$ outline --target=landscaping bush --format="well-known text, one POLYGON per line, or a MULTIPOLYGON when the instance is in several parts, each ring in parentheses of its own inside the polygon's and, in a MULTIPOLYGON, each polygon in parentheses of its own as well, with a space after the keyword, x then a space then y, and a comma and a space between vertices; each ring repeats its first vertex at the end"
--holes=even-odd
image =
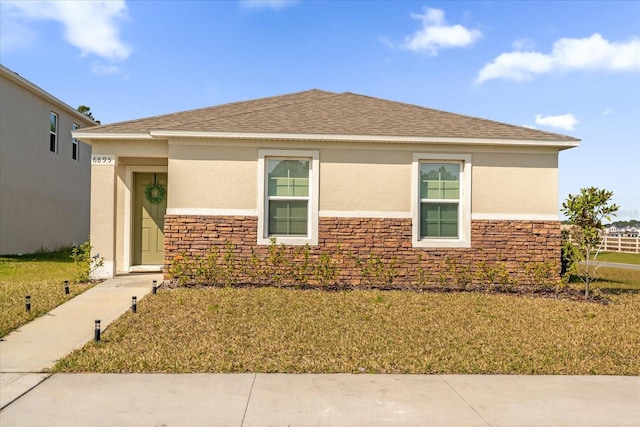
POLYGON ((252 250, 251 257, 237 256, 239 250, 231 242, 226 241, 223 248, 215 245, 202 255, 190 255, 184 252, 174 258, 169 270, 171 286, 213 286, 218 287, 241 286, 262 286, 331 289, 397 289, 451 291, 471 291, 517 293, 533 293, 557 294, 567 291, 567 285, 560 280, 556 263, 552 261, 521 263, 514 273, 512 264, 502 261, 491 263, 485 261, 469 264, 462 258, 445 257, 440 260, 418 258, 418 262, 408 266, 406 262, 397 258, 385 259, 375 253, 357 254, 339 248, 333 252, 312 253, 309 246, 287 247, 274 241, 263 251, 252 250), (437 262, 441 267, 435 271, 427 268, 437 262))

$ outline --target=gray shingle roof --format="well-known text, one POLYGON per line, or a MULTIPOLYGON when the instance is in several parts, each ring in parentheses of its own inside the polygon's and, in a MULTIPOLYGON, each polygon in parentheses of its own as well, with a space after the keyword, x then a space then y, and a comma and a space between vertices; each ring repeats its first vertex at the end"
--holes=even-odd
POLYGON ((153 130, 212 132, 266 133, 353 135, 391 136, 406 137, 442 137, 577 141, 574 137, 452 113, 347 92, 335 93, 313 89, 308 91, 233 103, 129 121, 110 124, 84 129, 82 133, 147 133, 153 130))

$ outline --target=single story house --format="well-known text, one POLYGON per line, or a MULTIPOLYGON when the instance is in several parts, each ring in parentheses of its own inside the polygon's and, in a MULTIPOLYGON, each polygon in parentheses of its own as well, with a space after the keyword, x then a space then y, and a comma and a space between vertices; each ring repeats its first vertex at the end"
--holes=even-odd
POLYGON ((560 226, 558 211, 558 151, 577 146, 578 138, 346 92, 338 93, 313 90, 94 127, 73 132, 75 137, 92 145, 91 243, 105 263, 93 275, 104 278, 127 272, 163 269, 167 278, 172 261, 181 253, 196 255, 232 241, 237 258, 266 250, 273 240, 290 248, 307 244, 312 256, 343 250, 388 259, 402 260, 403 268, 397 283, 412 281, 416 264, 437 274, 445 257, 464 264, 504 262, 513 271, 523 262, 557 262, 559 272, 560 226))

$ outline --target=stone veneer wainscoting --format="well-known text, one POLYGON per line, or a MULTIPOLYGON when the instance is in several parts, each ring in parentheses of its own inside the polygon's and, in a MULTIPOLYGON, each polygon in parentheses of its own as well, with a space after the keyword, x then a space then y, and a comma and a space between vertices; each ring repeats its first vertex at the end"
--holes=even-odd
MULTIPOLYGON (((411 241, 411 219, 357 218, 343 218, 321 217, 319 221, 319 245, 310 247, 311 260, 317 259, 322 253, 334 254, 340 249, 343 254, 352 254, 364 259, 374 253, 388 263, 395 257, 398 261, 394 287, 411 287, 418 279, 418 269, 428 272, 431 284, 435 283, 435 278, 445 267, 445 260, 468 266, 475 272, 477 264, 483 261, 488 264, 503 263, 513 276, 521 272, 521 263, 541 263, 551 261, 559 277, 560 269, 560 221, 473 220, 471 226, 471 248, 413 248, 411 241)), ((205 254, 212 247, 218 246, 223 253, 225 241, 233 242, 235 257, 249 259, 252 254, 267 255, 268 246, 257 245, 257 217, 247 216, 166 215, 164 229, 164 277, 170 280, 169 269, 174 258, 183 252, 191 256, 205 254)), ((361 273, 353 263, 345 263, 341 268, 340 283, 355 286, 360 282, 361 273)), ((288 246, 287 250, 294 250, 296 246, 288 246)))

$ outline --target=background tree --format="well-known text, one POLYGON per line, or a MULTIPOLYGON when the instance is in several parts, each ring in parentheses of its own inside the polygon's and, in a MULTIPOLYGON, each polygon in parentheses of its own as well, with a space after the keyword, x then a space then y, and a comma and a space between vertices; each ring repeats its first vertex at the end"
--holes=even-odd
POLYGON ((95 120, 95 119, 92 114, 91 109, 91 108, 85 105, 80 105, 77 109, 77 111, 84 115, 93 120, 95 120))
POLYGON ((572 269, 585 284, 585 298, 589 297, 590 284, 595 278, 595 271, 592 267, 592 255, 596 254, 601 242, 601 231, 605 226, 601 223, 605 219, 610 222, 610 216, 615 214, 619 208, 616 204, 609 205, 613 192, 593 187, 581 189, 578 195, 569 195, 563 204, 561 210, 567 217, 572 225, 571 230, 571 240, 566 243, 565 255, 571 258, 572 269), (582 260, 583 266, 578 265, 582 260))

